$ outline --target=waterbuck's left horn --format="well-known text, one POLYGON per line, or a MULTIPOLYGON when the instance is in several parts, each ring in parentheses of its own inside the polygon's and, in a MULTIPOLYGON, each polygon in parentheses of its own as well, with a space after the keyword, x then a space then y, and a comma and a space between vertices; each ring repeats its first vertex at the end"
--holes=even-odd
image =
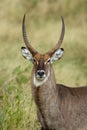
POLYGON ((29 50, 33 56, 37 53, 39 53, 30 45, 30 41, 29 43, 26 32, 25 21, 25 13, 24 15, 22 25, 23 38, 26 46, 29 50))
POLYGON ((55 47, 51 50, 47 52, 50 56, 53 55, 56 50, 59 49, 63 41, 65 32, 65 26, 63 17, 61 17, 62 21, 62 29, 59 40, 58 41, 58 42, 55 47))

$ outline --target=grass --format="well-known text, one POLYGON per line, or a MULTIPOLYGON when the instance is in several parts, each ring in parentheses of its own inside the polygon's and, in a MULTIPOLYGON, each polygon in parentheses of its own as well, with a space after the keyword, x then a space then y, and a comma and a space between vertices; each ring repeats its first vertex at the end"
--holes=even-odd
POLYGON ((66 30, 65 37, 62 46, 65 50, 64 57, 58 62, 53 65, 56 77, 57 83, 61 83, 72 87, 75 86, 83 86, 87 85, 87 42, 86 44, 87 38, 87 29, 86 31, 87 23, 87 17, 86 0, 81 0, 72 2, 69 0, 67 0, 62 4, 60 0, 59 2, 55 1, 37 1, 33 0, 28 3, 28 1, 23 1, 17 0, 13 1, 7 0, 8 1, 3 0, 0 4, 1 11, 0 12, 0 39, 0 130, 38 130, 40 125, 37 120, 36 115, 36 109, 31 92, 30 80, 31 76, 32 64, 24 59, 22 58, 20 50, 21 46, 25 46, 23 41, 21 28, 23 13, 28 12, 26 19, 26 23, 28 35, 33 47, 37 48, 37 50, 44 53, 53 47, 56 43, 60 34, 61 28, 61 24, 60 15, 63 15, 65 20, 66 30), (61 8, 61 13, 59 12, 61 8))

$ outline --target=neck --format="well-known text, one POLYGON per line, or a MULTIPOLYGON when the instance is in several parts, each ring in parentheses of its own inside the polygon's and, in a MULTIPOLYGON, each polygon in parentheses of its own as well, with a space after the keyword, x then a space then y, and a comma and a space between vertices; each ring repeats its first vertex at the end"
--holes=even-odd
MULTIPOLYGON (((49 114, 51 114, 50 116, 53 116, 53 118, 56 118, 56 115, 52 113, 55 113, 56 109, 57 107, 58 109, 58 91, 56 85, 54 73, 52 68, 51 67, 48 75, 48 77, 45 82, 44 80, 42 84, 42 82, 40 83, 36 82, 35 79, 33 79, 33 85, 32 83, 33 92, 32 90, 34 98, 37 106, 41 113, 41 114, 43 113, 45 119, 49 119, 47 118, 51 119, 49 117, 49 114), (55 109, 54 107, 55 105, 55 109), (35 84, 36 83, 36 86, 35 84)), ((49 120, 48 122, 50 122, 49 120)))

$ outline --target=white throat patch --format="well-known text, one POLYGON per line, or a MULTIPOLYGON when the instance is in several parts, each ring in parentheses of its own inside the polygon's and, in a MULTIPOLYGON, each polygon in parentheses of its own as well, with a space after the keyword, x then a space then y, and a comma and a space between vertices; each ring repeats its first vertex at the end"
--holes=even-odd
POLYGON ((36 79, 35 74, 34 75, 33 81, 35 86, 38 87, 42 85, 46 82, 48 78, 50 73, 48 71, 48 74, 46 78, 44 80, 40 81, 36 79))

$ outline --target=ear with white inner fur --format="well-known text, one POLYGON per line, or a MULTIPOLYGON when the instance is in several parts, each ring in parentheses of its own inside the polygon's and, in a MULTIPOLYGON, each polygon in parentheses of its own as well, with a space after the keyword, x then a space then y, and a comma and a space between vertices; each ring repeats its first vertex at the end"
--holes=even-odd
POLYGON ((64 50, 65 49, 61 48, 57 50, 56 51, 52 56, 50 60, 51 62, 52 63, 57 60, 59 60, 62 56, 64 52, 64 50))
POLYGON ((27 59, 31 61, 33 61, 33 57, 30 51, 25 47, 21 47, 22 56, 27 59))

